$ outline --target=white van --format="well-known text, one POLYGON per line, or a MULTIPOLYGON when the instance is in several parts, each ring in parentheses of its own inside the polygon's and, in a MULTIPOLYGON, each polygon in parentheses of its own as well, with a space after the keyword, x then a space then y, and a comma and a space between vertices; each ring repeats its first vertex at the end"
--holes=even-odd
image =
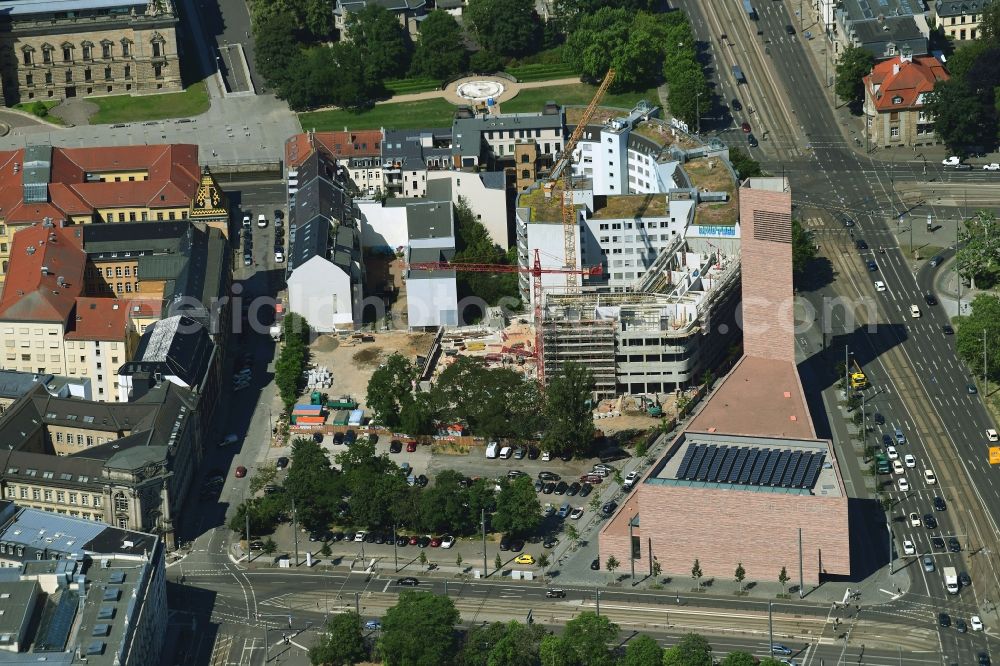
POLYGON ((491 459, 497 458, 499 446, 499 442, 490 442, 486 448, 486 458, 491 459))
POLYGON ((267 217, 263 214, 259 214, 257 220, 257 226, 260 228, 265 228, 267 225, 267 217))
POLYGON ((511 446, 504 446, 500 451, 499 455, 501 459, 507 459, 511 458, 513 452, 511 446))

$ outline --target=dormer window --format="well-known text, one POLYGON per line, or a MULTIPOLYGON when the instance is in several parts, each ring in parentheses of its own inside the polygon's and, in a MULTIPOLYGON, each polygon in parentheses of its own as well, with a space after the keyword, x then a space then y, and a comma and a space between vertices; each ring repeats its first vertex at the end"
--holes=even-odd
POLYGON ((897 104, 901 104, 903 100, 902 97, 898 96, 894 96, 892 99, 892 104, 896 105, 897 104))

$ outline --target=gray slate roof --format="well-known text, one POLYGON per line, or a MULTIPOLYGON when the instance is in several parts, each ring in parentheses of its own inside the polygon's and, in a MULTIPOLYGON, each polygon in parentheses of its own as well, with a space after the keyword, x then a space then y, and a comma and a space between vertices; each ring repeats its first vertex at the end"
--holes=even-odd
POLYGON ((992 0, 938 0, 936 7, 936 12, 939 17, 947 17, 974 14, 981 14, 991 4, 992 0))

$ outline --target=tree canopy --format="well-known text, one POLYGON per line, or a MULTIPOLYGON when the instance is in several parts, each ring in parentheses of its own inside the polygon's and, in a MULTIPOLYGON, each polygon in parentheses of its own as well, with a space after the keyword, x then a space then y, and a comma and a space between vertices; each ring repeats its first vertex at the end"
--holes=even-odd
POLYGON ((479 44, 486 50, 505 56, 519 56, 534 52, 538 48, 541 24, 536 13, 533 0, 470 0, 463 13, 463 19, 468 21, 479 44))
POLYGON ((366 404, 374 412, 376 420, 387 427, 394 428, 400 424, 400 413, 404 404, 412 400, 412 383, 418 377, 418 369, 407 359, 398 353, 392 355, 372 374, 367 389, 366 404))
POLYGON ((577 363, 567 362, 562 368, 560 372, 549 380, 545 396, 544 416, 547 428, 542 443, 546 450, 559 452, 566 451, 579 452, 586 451, 590 448, 594 435, 592 395, 594 385, 593 376, 587 368, 577 363))
POLYGON ((294 501, 297 519, 300 524, 310 530, 318 530, 328 528, 343 493, 340 476, 332 467, 324 449, 310 438, 297 438, 292 442, 291 464, 283 486, 290 500, 294 501))
POLYGON ((490 624, 477 626, 469 631, 457 661, 461 666, 521 666, 539 663, 539 649, 541 641, 546 632, 541 625, 528 625, 515 621, 505 623, 497 622, 490 624))
POLYGON ((991 210, 979 210, 975 215, 964 222, 965 232, 962 244, 957 253, 956 258, 960 274, 972 281, 977 288, 989 288, 997 284, 1000 278, 1000 224, 991 210))
POLYGON ((365 439, 357 441, 345 450, 336 455, 336 461, 344 475, 350 513, 352 518, 356 523, 374 528, 379 527, 383 528, 392 526, 395 520, 400 517, 406 517, 410 512, 401 512, 399 501, 407 491, 407 485, 399 468, 386 454, 376 455, 375 445, 365 439))
POLYGON ((836 77, 835 92, 840 99, 849 104, 860 105, 864 99, 864 85, 863 78, 871 73, 875 58, 866 50, 861 47, 849 44, 842 52, 836 66, 836 77))
POLYGON ((536 432, 539 422, 538 416, 540 400, 536 384, 528 380, 518 371, 507 368, 489 368, 480 360, 469 357, 460 357, 439 375, 432 392, 432 398, 442 419, 455 422, 464 421, 475 435, 487 438, 498 438, 503 437, 526 438, 536 432))
POLYGON ((801 222, 798 218, 793 218, 791 231, 792 239, 792 268, 795 276, 801 276, 806 269, 810 261, 814 259, 816 255, 816 248, 810 234, 803 226, 801 222))
POLYGON ((345 666, 357 663, 364 660, 367 656, 367 652, 362 634, 360 617, 354 611, 348 611, 343 613, 332 615, 326 623, 317 643, 308 650, 310 663, 316 666, 345 666))
POLYGON ((1000 381, 1000 361, 996 350, 1000 348, 1000 300, 992 294, 980 294, 972 301, 970 314, 959 319, 956 334, 956 347, 959 355, 971 373, 979 377, 983 375, 984 352, 983 336, 985 330, 986 342, 985 350, 988 376, 994 381, 1000 381))
POLYGON ((468 61, 468 52, 465 47, 461 27, 452 15, 443 10, 435 10, 430 12, 420 25, 420 37, 415 47, 410 66, 410 70, 413 75, 443 80, 465 71, 468 61))
POLYGON ((562 636, 550 635, 543 640, 540 650, 542 661, 545 665, 554 664, 561 666, 610 666, 615 661, 608 647, 618 637, 619 627, 605 616, 589 611, 584 611, 568 622, 562 636))
POLYGON ((698 634, 690 633, 682 637, 678 643, 664 652, 663 666, 713 666, 713 661, 711 647, 706 639, 698 634))
POLYGON ((411 664, 417 666, 436 666, 450 662, 455 651, 456 635, 454 628, 461 617, 451 598, 420 591, 404 591, 396 604, 387 611, 382 622, 382 635, 378 643, 379 653, 386 664, 411 664))
POLYGON ((663 662, 663 650, 657 642, 649 636, 642 634, 630 640, 626 648, 624 657, 619 662, 619 666, 661 666, 663 662))
POLYGON ((609 69, 614 68, 617 74, 611 87, 612 91, 644 90, 655 84, 662 75, 663 60, 667 49, 667 29, 660 16, 644 12, 636 12, 622 8, 603 7, 593 14, 581 15, 576 22, 576 26, 567 39, 567 46, 563 51, 569 65, 585 79, 595 82, 602 80, 609 69))
POLYGON ((519 476, 503 483, 496 501, 496 511, 492 518, 492 527, 498 531, 513 534, 528 534, 534 532, 538 527, 542 520, 541 506, 531 478, 527 476, 519 476))
POLYGON ((303 384, 302 373, 309 356, 308 346, 309 328, 308 322, 298 314, 288 312, 283 321, 283 341, 281 350, 275 363, 275 382, 286 411, 290 412, 298 397, 303 384))
POLYGON ((393 12, 377 4, 367 4, 359 11, 348 13, 345 26, 351 49, 356 51, 363 64, 362 68, 367 86, 379 89, 385 79, 403 76, 409 67, 412 50, 412 45, 406 32, 393 12))
MULTIPOLYGON (((517 264, 515 253, 513 258, 499 248, 485 227, 477 218, 465 199, 461 197, 455 208, 455 219, 457 236, 456 253, 452 263, 517 264)), ((499 305, 502 299, 508 299, 506 305, 511 309, 517 309, 519 303, 518 274, 514 272, 504 273, 480 272, 459 272, 457 282, 459 297, 474 296, 481 298, 490 305, 499 305)))

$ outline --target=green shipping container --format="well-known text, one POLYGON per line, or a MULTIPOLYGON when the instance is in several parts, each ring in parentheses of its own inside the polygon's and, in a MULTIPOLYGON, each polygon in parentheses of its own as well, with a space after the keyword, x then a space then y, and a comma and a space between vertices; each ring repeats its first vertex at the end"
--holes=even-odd
POLYGON ((349 420, 350 413, 347 411, 338 411, 335 416, 333 422, 334 425, 347 425, 349 420))

